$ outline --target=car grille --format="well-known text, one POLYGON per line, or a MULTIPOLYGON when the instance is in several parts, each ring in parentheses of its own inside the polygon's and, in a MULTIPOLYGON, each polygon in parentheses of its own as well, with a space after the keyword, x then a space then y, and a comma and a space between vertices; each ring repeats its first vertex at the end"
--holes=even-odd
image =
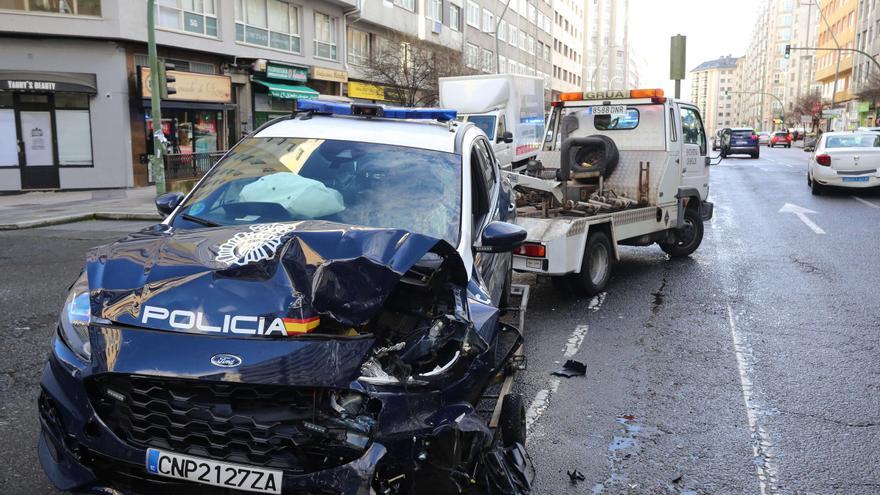
POLYGON ((178 453, 237 463, 282 469, 299 473, 308 473, 341 465, 360 457, 368 446, 368 440, 376 414, 364 413, 344 418, 329 406, 330 389, 302 388, 223 382, 165 379, 125 375, 106 374, 90 379, 87 386, 93 407, 108 427, 125 442, 141 448, 154 447, 178 453), (352 443, 352 438, 362 439, 352 443))

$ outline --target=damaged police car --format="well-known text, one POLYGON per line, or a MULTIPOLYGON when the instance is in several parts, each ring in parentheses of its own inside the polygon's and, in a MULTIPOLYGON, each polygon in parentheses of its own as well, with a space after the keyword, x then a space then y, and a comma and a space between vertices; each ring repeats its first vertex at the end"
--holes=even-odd
POLYGON ((334 494, 528 493, 532 469, 523 447, 522 408, 508 407, 501 432, 491 431, 475 407, 493 379, 505 373, 521 334, 498 319, 510 288, 511 251, 524 241, 525 231, 509 222, 514 214, 510 188, 501 180, 487 137, 473 125, 454 122, 454 111, 394 108, 306 101, 288 118, 273 121, 236 145, 186 197, 172 192, 156 199, 166 221, 89 252, 84 270, 66 298, 41 386, 39 460, 58 489, 94 493, 197 493, 230 492, 334 494))

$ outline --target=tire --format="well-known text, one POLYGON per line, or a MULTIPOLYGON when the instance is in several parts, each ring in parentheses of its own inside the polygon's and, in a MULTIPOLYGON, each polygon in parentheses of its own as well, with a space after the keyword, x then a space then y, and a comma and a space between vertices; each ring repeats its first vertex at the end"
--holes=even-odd
POLYGON ((678 232, 676 232, 676 241, 672 243, 668 243, 660 244, 661 249, 675 259, 688 256, 694 252, 700 246, 704 232, 704 225, 698 211, 693 208, 686 208, 684 215, 684 224, 680 230, 684 232, 688 239, 684 240, 678 238, 678 232))
POLYGON ((499 418, 499 429, 503 447, 509 447, 517 443, 525 445, 526 437, 526 425, 525 402, 523 395, 516 393, 508 393, 502 400, 501 410, 499 418))
POLYGON ((606 287, 611 275, 613 252, 609 237, 605 232, 597 230, 590 233, 587 240, 582 260, 580 273, 570 274, 570 281, 574 291, 580 295, 591 297, 601 293, 606 287))
POLYGON ((724 149, 722 149, 720 155, 722 159, 726 159, 728 155, 724 149))
POLYGON ((823 187, 814 180, 810 180, 810 184, 811 194, 816 196, 821 195, 823 191, 823 187))

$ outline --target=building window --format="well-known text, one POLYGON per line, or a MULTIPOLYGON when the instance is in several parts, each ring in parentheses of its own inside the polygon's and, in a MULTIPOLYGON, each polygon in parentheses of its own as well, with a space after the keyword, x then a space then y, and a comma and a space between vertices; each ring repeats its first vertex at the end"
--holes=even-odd
POLYGON ((479 52, 480 48, 476 45, 467 42, 466 49, 466 63, 467 67, 475 69, 479 68, 479 52))
POLYGON ((349 62, 356 65, 366 65, 369 59, 370 53, 370 34, 366 32, 350 28, 348 28, 347 33, 348 57, 349 62))
POLYGON ((8 10, 43 13, 89 16, 101 17, 101 0, 0 0, 0 10, 8 10))
POLYGON ((437 21, 443 22, 443 0, 430 0, 431 12, 431 18, 437 21))
POLYGON ((488 9, 483 9, 482 14, 482 19, 483 29, 482 27, 483 32, 490 34, 494 32, 494 16, 488 9))
POLYGON ((479 29, 480 25, 480 16, 481 11, 480 7, 477 3, 472 0, 468 0, 467 9, 467 16, 466 20, 467 24, 475 28, 479 29))
POLYGON ((277 0, 235 0, 235 31, 236 40, 242 43, 262 46, 299 54, 301 50, 300 23, 300 10, 298 6, 277 0))
POLYGON ((157 25, 161 28, 181 31, 214 37, 218 34, 216 14, 214 0, 159 0, 157 4, 158 8, 155 12, 157 25))
POLYGON ((498 59, 499 58, 498 62, 500 70, 500 72, 506 72, 508 71, 507 62, 507 58, 499 55, 498 59))
POLYGON ((394 4, 403 8, 410 11, 414 11, 414 7, 415 1, 413 0, 394 0, 393 2, 394 4))
POLYGON ((448 26, 453 30, 459 31, 461 28, 460 20, 461 8, 455 5, 450 5, 449 16, 449 21, 448 26))
POLYGON ((323 58, 333 60, 337 60, 337 45, 336 41, 337 35, 337 19, 328 15, 326 15, 315 11, 314 18, 315 33, 314 46, 314 56, 317 58, 323 58))
POLYGON ((508 40, 510 45, 516 47, 518 43, 518 28, 510 23, 509 28, 509 38, 508 40))
POLYGON ((494 55, 491 50, 483 49, 482 52, 482 70, 485 72, 490 73, 494 72, 493 68, 494 66, 494 55))
POLYGON ((502 41, 506 41, 507 39, 507 22, 502 19, 499 24, 498 37, 498 39, 502 41))
POLYGON ((93 166, 89 103, 89 95, 74 93, 55 93, 55 113, 58 153, 58 163, 62 166, 93 166))

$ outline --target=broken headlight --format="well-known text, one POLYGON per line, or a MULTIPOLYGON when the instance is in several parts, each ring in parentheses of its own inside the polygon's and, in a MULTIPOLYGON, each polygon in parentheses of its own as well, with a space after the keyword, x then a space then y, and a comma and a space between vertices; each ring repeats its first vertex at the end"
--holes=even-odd
POLYGON ((84 271, 73 285, 65 301, 61 312, 59 326, 59 334, 64 342, 77 356, 86 361, 90 361, 91 353, 88 327, 91 321, 90 300, 87 275, 84 271))

